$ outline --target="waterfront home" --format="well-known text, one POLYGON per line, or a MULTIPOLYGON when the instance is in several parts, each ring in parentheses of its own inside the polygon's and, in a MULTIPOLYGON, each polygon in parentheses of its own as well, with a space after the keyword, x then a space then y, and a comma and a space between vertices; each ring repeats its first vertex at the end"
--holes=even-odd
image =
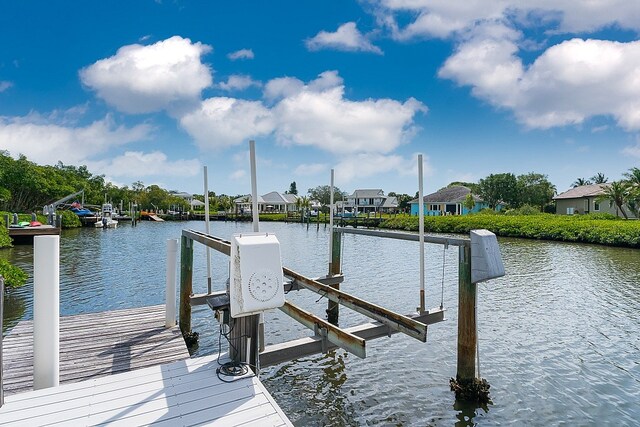
POLYGON ((185 192, 169 191, 170 195, 183 199, 189 203, 191 210, 203 209, 205 204, 201 200, 194 199, 193 194, 185 192))
MULTIPOLYGON (((344 204, 344 208, 355 213, 361 213, 378 212, 384 209, 388 210, 393 208, 393 200, 389 200, 388 204, 385 207, 385 202, 389 199, 396 199, 384 195, 384 191, 381 189, 357 189, 349 196, 344 204)), ((397 198, 395 201, 395 207, 397 207, 397 198)))
MULTIPOLYGON (((258 211, 261 213, 283 213, 297 211, 296 202, 299 196, 292 194, 285 194, 273 191, 258 197, 258 211)), ((247 195, 238 198, 234 201, 238 212, 251 212, 252 206, 252 200, 251 195, 247 195)))
MULTIPOLYGON (((424 209, 424 214, 428 216, 453 215, 464 215, 471 213, 478 212, 485 208, 489 208, 489 204, 476 195, 472 194, 470 188, 463 186, 451 186, 440 189, 436 192, 423 197, 424 209), (474 204, 472 210, 464 206, 469 194, 473 196, 474 204)), ((410 202, 411 208, 411 215, 418 215, 419 211, 419 203, 417 198, 410 202)), ((502 206, 498 205, 495 209, 500 210, 502 206)))
MULTIPOLYGON (((595 213, 607 213, 621 217, 625 217, 617 206, 613 204, 606 198, 605 193, 610 184, 605 183, 603 184, 595 184, 578 186, 555 196, 553 199, 556 203, 556 214, 567 215, 595 213)), ((626 205, 623 206, 625 212, 629 218, 635 218, 631 209, 626 205)))

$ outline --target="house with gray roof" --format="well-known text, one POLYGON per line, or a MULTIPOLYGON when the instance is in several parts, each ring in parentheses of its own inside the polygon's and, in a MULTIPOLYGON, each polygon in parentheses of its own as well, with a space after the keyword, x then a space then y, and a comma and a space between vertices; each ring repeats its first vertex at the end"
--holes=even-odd
MULTIPOLYGON (((553 199, 556 203, 556 214, 567 215, 593 213, 607 213, 621 217, 625 217, 616 205, 609 202, 605 196, 605 192, 610 184, 605 183, 603 184, 595 184, 578 186, 555 196, 553 199)), ((626 205, 622 207, 629 218, 635 218, 631 209, 626 205)))
MULTIPOLYGON (((469 213, 473 213, 489 207, 488 203, 482 200, 479 196, 472 194, 470 188, 463 186, 451 186, 440 189, 436 192, 423 197, 424 209, 425 216, 456 215, 465 215, 469 213), (475 203, 473 208, 469 209, 464 206, 466 199, 470 193, 475 203)), ((419 211, 419 199, 416 198, 410 202, 411 208, 411 215, 418 215, 419 211)), ((502 209, 502 204, 495 207, 498 210, 502 209)))
MULTIPOLYGON (((258 196, 258 211, 261 213, 283 213, 295 211, 297 210, 296 203, 298 196, 291 194, 284 194, 274 191, 260 196, 258 196)), ((252 199, 251 195, 245 195, 234 200, 238 211, 244 213, 251 212, 252 206, 252 199)))
MULTIPOLYGON (((343 206, 348 210, 351 210, 354 214, 361 213, 388 211, 394 209, 393 204, 393 200, 389 200, 385 207, 385 203, 389 199, 395 199, 384 195, 384 191, 381 189, 357 189, 349 196, 343 206)), ((397 209, 397 198, 394 205, 397 209)))

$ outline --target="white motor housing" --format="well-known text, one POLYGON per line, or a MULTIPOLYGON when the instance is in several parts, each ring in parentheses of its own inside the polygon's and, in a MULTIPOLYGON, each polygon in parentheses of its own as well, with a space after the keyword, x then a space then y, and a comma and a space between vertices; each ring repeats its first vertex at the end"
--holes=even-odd
POLYGON ((471 246, 471 283, 477 283, 506 275, 498 243, 495 234, 487 230, 482 229, 480 230, 473 230, 470 232, 471 246))
POLYGON ((283 306, 285 301, 283 283, 284 279, 283 274, 279 241, 274 234, 264 233, 243 233, 234 235, 231 242, 230 277, 229 291, 230 297, 230 315, 235 318, 259 313, 266 310, 283 306))

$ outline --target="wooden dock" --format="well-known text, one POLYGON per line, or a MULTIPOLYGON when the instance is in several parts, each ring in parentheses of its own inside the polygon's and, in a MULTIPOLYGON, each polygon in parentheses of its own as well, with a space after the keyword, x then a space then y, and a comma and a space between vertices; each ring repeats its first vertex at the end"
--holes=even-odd
POLYGON ((33 236, 48 235, 60 235, 60 228, 49 225, 40 225, 42 226, 26 227, 11 227, 7 228, 9 236, 13 239, 13 242, 17 244, 26 243, 33 243, 33 236))
MULTIPOLYGON (((60 384, 76 382, 190 358, 189 353, 178 327, 164 328, 165 316, 164 305, 60 317, 60 384)), ((4 339, 4 389, 7 396, 33 389, 33 321, 20 321, 8 334, 4 339)))
POLYGON ((216 374, 217 363, 216 356, 206 356, 138 370, 42 390, 9 396, 0 411, 0 426, 28 426, 51 425, 90 426, 98 425, 123 426, 155 425, 160 426, 190 426, 197 425, 222 426, 293 426, 286 416, 256 377, 252 375, 240 377, 229 383, 221 381, 216 374))

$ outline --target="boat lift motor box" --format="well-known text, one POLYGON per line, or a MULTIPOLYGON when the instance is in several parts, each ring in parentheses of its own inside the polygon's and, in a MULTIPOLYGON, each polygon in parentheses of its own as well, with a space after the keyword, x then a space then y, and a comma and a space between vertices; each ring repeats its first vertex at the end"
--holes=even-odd
POLYGON ((471 283, 477 283, 505 275, 505 271, 498 243, 495 234, 487 230, 482 229, 480 230, 473 230, 470 232, 471 246, 471 283))
POLYGON ((231 317, 236 318, 259 313, 266 310, 281 307, 285 303, 283 283, 284 279, 281 258, 280 245, 278 240, 274 234, 266 233, 244 233, 235 234, 231 240, 230 273, 230 284, 229 289, 231 317))

